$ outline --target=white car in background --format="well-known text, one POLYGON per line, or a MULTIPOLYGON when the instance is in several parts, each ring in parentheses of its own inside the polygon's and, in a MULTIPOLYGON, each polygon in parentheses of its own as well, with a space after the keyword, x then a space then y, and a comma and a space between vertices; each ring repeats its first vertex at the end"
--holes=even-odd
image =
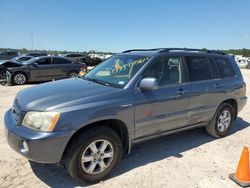
POLYGON ((247 60, 247 68, 250 69, 250 57, 248 57, 247 60))
POLYGON ((248 58, 241 56, 235 56, 235 60, 240 68, 247 68, 248 66, 248 58))

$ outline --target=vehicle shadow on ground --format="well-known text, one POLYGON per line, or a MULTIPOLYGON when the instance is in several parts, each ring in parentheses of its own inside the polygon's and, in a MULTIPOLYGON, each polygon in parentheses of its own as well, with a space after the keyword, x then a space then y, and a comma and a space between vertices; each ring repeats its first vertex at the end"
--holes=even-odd
MULTIPOLYGON (((139 144, 134 146, 129 156, 124 157, 118 167, 114 170, 113 174, 108 179, 118 176, 135 168, 157 161, 170 157, 175 157, 179 158, 183 157, 181 153, 197 147, 206 143, 213 141, 215 139, 207 135, 204 128, 200 128, 192 130, 186 131, 172 135, 167 136, 150 141, 139 144)), ((30 162, 31 167, 36 176, 42 181, 46 184, 51 187, 66 187, 87 186, 88 184, 81 183, 81 184, 73 180, 68 174, 66 170, 62 167, 55 165, 49 165, 41 164, 30 162)), ((237 118, 231 131, 229 136, 250 126, 250 124, 241 118, 237 118)))

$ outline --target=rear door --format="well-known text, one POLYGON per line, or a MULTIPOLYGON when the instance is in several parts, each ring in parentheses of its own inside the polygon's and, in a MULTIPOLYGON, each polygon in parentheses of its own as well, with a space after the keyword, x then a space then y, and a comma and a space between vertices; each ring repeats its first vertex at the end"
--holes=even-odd
POLYGON ((29 66, 31 80, 44 81, 48 80, 52 80, 53 79, 52 75, 51 64, 51 57, 43 57, 38 59, 31 64, 29 66))
POLYGON ((67 59, 58 57, 53 57, 52 60, 52 64, 51 69, 53 77, 54 78, 56 79, 65 78, 67 77, 70 70, 73 66, 71 61, 67 59))
POLYGON ((189 93, 189 100, 188 107, 189 105, 188 118, 190 125, 207 123, 212 117, 218 106, 219 101, 221 101, 220 87, 219 82, 217 70, 211 58, 204 56, 185 56, 185 65, 187 73, 188 81, 187 85, 189 93))

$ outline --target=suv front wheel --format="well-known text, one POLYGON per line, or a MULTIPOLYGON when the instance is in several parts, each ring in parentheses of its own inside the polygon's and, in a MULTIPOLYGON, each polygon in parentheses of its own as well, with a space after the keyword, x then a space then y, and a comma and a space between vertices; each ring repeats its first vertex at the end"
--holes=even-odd
POLYGON ((82 134, 79 138, 75 138, 66 154, 66 167, 70 175, 74 178, 79 181, 83 181, 93 183, 100 181, 107 177, 115 167, 116 167, 120 160, 122 155, 122 147, 121 142, 119 137, 114 130, 108 127, 99 127, 99 126, 88 130, 82 134))
POLYGON ((234 119, 234 112, 233 108, 230 104, 224 103, 219 107, 210 123, 206 126, 206 130, 208 134, 214 137, 219 138, 226 136, 230 130, 232 126, 232 123, 234 119))

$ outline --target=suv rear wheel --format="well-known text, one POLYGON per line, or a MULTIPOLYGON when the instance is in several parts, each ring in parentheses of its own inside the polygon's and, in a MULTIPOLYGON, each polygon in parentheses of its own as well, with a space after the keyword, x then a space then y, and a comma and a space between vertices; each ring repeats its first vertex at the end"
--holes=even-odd
POLYGON ((231 128, 234 117, 234 112, 233 108, 230 104, 224 103, 218 108, 218 109, 214 116, 213 120, 206 126, 206 130, 208 134, 214 137, 219 138, 226 136, 231 128))
POLYGON ((97 127, 90 129, 82 134, 80 138, 75 139, 72 143, 71 147, 69 149, 66 153, 66 167, 70 175, 74 178, 79 181, 83 181, 92 183, 97 182, 107 177, 115 167, 116 167, 120 160, 122 155, 122 147, 120 139, 116 133, 111 128, 105 127, 97 127))

